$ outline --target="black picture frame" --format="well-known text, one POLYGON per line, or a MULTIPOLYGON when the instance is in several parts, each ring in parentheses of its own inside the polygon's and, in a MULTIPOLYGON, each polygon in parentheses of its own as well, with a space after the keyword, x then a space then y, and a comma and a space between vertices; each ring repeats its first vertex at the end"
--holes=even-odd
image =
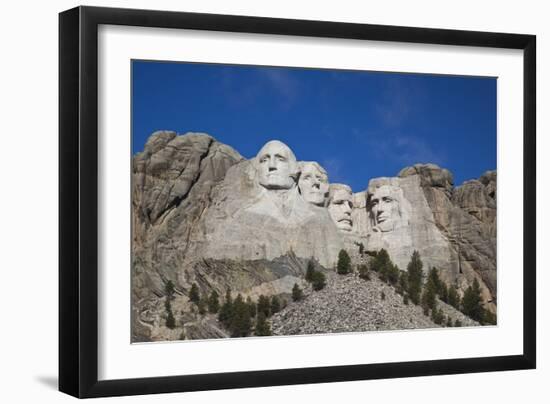
POLYGON ((59 288, 59 390, 79 398, 128 395, 345 381, 525 369, 534 369, 536 365, 536 66, 536 36, 527 35, 373 25, 317 21, 144 10, 78 7, 59 14, 59 288), (518 49, 523 51, 523 123, 524 159, 523 220, 523 354, 519 355, 473 358, 273 370, 98 381, 98 103, 98 28, 100 24, 201 30, 382 41, 518 49))

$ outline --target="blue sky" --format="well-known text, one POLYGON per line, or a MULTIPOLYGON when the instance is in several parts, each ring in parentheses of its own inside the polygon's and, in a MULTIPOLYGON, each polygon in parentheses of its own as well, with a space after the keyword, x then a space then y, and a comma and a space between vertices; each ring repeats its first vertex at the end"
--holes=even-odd
POLYGON ((478 178, 484 171, 496 168, 496 78, 489 78, 290 68, 132 61, 132 119, 133 153, 142 151, 147 138, 156 130, 205 132, 234 148, 247 158, 253 157, 267 140, 278 139, 289 145, 299 160, 316 160, 328 171, 330 182, 345 182, 356 192, 365 189, 369 179, 382 176, 395 176, 402 168, 415 163, 434 163, 451 170, 457 186, 467 179, 478 178))

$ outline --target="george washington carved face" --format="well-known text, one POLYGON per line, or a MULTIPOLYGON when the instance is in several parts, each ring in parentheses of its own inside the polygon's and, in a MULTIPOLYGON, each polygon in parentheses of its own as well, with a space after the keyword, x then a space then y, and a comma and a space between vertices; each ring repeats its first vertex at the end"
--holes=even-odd
POLYGON ((298 174, 298 167, 295 155, 286 144, 276 140, 268 142, 264 145, 256 157, 256 165, 258 173, 258 178, 260 185, 267 189, 289 189, 296 185, 296 178, 298 174))
POLYGON ((324 206, 327 198, 329 190, 328 177, 326 172, 317 162, 302 162, 300 165, 300 175, 298 185, 303 198, 310 203, 319 206, 324 206))

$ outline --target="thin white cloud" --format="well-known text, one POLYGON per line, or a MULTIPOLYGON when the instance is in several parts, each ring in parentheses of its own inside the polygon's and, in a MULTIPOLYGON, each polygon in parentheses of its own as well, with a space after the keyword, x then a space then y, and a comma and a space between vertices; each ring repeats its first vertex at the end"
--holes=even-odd
POLYGON ((374 158, 381 160, 387 159, 393 162, 403 165, 409 165, 419 163, 434 163, 440 165, 444 165, 447 161, 447 156, 445 152, 438 150, 423 139, 413 135, 400 134, 395 134, 374 136, 370 135, 368 139, 370 155, 374 158))
POLYGON ((299 82, 286 70, 274 68, 269 68, 267 69, 262 69, 258 70, 260 76, 266 79, 269 86, 284 99, 283 107, 290 107, 295 101, 298 94, 299 82))
POLYGON ((329 179, 329 183, 349 183, 343 174, 343 170, 344 166, 340 160, 336 158, 329 158, 321 161, 321 165, 327 172, 329 179))

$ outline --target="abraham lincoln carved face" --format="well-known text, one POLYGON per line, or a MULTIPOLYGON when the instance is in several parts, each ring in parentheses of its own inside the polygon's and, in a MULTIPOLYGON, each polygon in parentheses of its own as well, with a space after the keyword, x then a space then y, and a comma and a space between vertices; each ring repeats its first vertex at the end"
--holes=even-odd
POLYGON ((389 185, 382 185, 369 192, 368 199, 368 207, 373 224, 376 231, 387 232, 392 231, 397 223, 400 219, 399 198, 399 190, 397 187, 389 185))

